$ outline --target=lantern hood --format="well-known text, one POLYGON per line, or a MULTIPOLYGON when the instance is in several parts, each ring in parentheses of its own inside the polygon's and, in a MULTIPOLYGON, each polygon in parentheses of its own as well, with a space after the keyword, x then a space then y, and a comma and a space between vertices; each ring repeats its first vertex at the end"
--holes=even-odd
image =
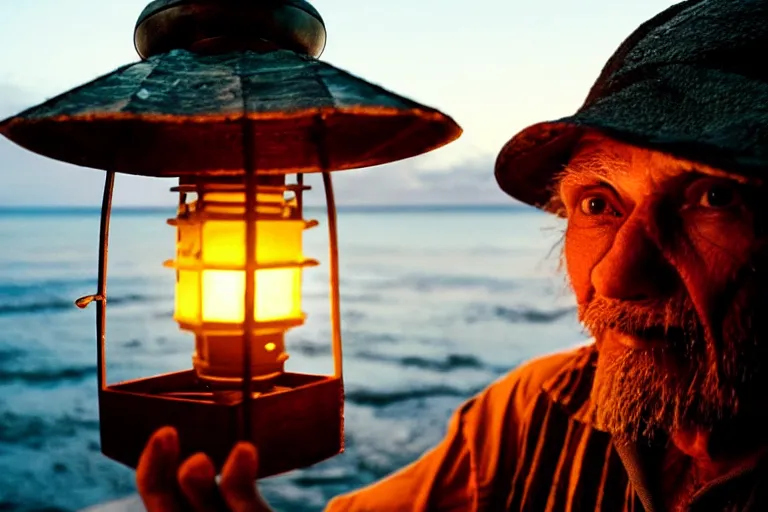
POLYGON ((258 174, 310 173, 373 166, 419 155, 458 139, 462 131, 453 119, 440 112, 386 90, 311 56, 324 46, 325 30, 318 13, 299 0, 276 0, 262 5, 284 8, 297 15, 289 19, 276 15, 269 20, 282 23, 283 43, 275 36, 268 42, 261 27, 248 38, 233 28, 234 37, 216 36, 213 27, 230 26, 239 14, 256 21, 273 11, 251 8, 259 2, 187 0, 156 0, 143 12, 136 29, 136 48, 150 55, 144 60, 123 67, 1 122, 0 133, 30 151, 72 164, 123 173, 160 177, 175 177, 204 174, 235 176, 243 174, 245 148, 250 148, 258 174), (175 49, 162 53, 152 53, 170 42, 175 40, 175 49), (316 28, 306 32, 295 28, 303 23, 316 28), (306 34, 304 47, 299 47, 297 34, 306 34), (278 47, 286 41, 297 43, 287 49, 278 47), (201 22, 215 18, 218 23, 201 22))

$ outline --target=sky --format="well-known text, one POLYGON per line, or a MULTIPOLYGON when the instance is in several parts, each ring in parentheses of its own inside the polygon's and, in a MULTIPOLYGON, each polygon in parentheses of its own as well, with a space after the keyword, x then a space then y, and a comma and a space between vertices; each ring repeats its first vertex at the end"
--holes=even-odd
MULTIPOLYGON (((639 24, 676 2, 665 0, 618 2, 614 0, 365 0, 315 0, 312 4, 322 13, 329 36, 322 60, 449 115, 461 125, 465 133, 454 143, 424 155, 383 166, 336 173, 334 183, 339 205, 458 204, 503 204, 512 201, 496 187, 492 165, 501 146, 518 131, 537 122, 556 119, 576 112, 609 56, 639 24)), ((0 4, 0 118, 4 118, 138 59, 133 46, 133 28, 148 0, 3 0, 0 4)), ((100 204, 103 172, 66 164, 33 154, 0 137, 0 207, 55 205, 90 206, 100 204)), ((117 176, 114 204, 120 206, 159 206, 175 204, 171 180, 117 176)), ((323 202, 321 190, 307 195, 307 204, 323 202)))

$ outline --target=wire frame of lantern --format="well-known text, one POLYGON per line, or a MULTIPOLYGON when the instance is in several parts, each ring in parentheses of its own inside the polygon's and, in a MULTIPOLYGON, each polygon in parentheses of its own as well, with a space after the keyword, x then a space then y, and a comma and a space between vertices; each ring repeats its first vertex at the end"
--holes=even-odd
POLYGON ((343 450, 343 414, 342 349, 339 290, 338 240, 334 194, 330 172, 323 173, 329 236, 330 312, 334 369, 332 376, 286 373, 282 365, 287 358, 283 337, 286 331, 303 323, 305 314, 300 311, 301 270, 319 262, 301 256, 302 231, 317 226, 319 221, 303 219, 303 194, 312 188, 304 184, 304 174, 297 174, 295 184, 285 184, 286 176, 259 176, 252 172, 244 183, 237 180, 208 179, 188 180, 171 190, 179 193, 177 216, 167 222, 177 228, 177 259, 165 263, 177 271, 174 315, 181 328, 195 333, 194 370, 108 385, 106 370, 106 329, 108 242, 115 172, 106 173, 100 228, 98 293, 77 300, 79 308, 96 301, 102 451, 109 456, 135 468, 141 444, 153 430, 163 425, 175 425, 179 430, 184 452, 205 451, 220 465, 235 439, 249 439, 260 445, 261 478, 323 460, 343 450), (126 435, 125 425, 132 425, 131 436, 126 435))
POLYGON ((181 457, 203 451, 220 468, 237 439, 249 439, 260 447, 260 478, 316 463, 343 451, 343 387, 337 226, 331 171, 372 166, 424 153, 455 140, 462 130, 446 115, 397 95, 317 60, 325 42, 325 27, 318 13, 303 0, 268 2, 211 2, 204 0, 154 0, 140 15, 134 39, 143 61, 128 65, 0 123, 0 133, 24 148, 55 159, 107 171, 102 204, 97 292, 76 301, 81 308, 95 301, 101 446, 103 454, 134 468, 146 441, 157 428, 171 424, 179 431, 181 457), (177 216, 168 222, 176 228, 176 257, 165 264, 176 272, 175 321, 195 337, 193 369, 108 385, 106 370, 106 325, 108 241, 115 173, 179 178, 177 216), (328 218, 331 327, 334 365, 333 376, 286 372, 285 332, 304 323, 300 300, 302 271, 318 262, 303 255, 302 232, 318 224, 304 218, 305 173, 322 174, 328 218), (285 176, 296 174, 296 183, 288 183, 285 176))

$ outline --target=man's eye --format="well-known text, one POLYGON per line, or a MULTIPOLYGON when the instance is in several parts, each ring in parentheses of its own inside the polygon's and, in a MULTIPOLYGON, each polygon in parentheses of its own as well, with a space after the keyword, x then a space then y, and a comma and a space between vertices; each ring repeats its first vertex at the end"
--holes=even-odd
POLYGON ((741 200, 739 193, 733 186, 726 184, 719 183, 709 185, 703 190, 699 199, 699 205, 706 208, 721 209, 731 208, 740 204, 741 200))
POLYGON ((595 195, 587 196, 581 199, 579 207, 582 213, 586 215, 616 215, 616 211, 611 206, 607 199, 601 196, 595 195))

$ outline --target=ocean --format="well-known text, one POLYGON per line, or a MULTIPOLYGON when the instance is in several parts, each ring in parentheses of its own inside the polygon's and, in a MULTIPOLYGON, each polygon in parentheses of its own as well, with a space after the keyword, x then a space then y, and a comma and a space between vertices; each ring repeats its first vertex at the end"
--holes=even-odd
MULTIPOLYGON (((578 344, 585 339, 560 264, 561 221, 532 209, 513 207, 340 209, 339 219, 342 325, 346 395, 346 453, 309 468, 261 481, 262 492, 277 511, 320 511, 331 496, 369 484, 419 457, 443 437, 450 414, 458 405, 529 358, 578 344)), ((100 454, 96 382, 95 307, 78 311, 73 300, 96 291, 99 210, 81 209, 0 209, 0 511, 71 511, 135 494, 134 472, 100 454)), ((193 337, 179 330, 172 318, 174 274, 161 263, 174 256, 175 233, 164 221, 173 211, 117 209, 113 215, 108 282, 107 367, 109 383, 192 367, 193 337)), ((332 373, 327 266, 323 264, 304 273, 303 308, 309 315, 306 324, 288 334, 289 371, 332 373)), ((307 217, 320 219, 321 226, 305 233, 305 255, 327 262, 327 225, 322 210, 309 210, 307 217)))

